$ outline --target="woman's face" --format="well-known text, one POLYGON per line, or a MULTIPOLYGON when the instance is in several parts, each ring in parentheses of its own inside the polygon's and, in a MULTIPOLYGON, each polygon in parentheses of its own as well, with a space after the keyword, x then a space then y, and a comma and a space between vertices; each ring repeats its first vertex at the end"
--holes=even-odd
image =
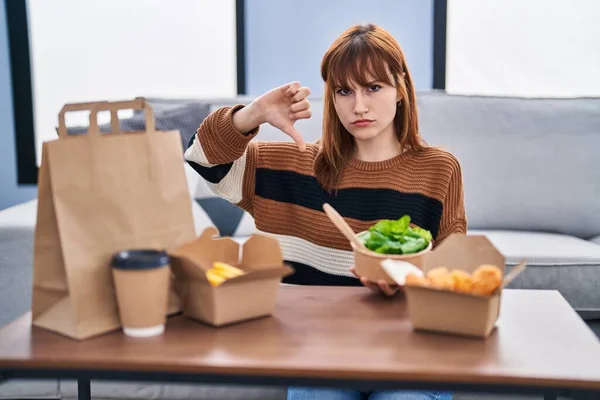
POLYGON ((369 83, 365 86, 354 84, 348 85, 351 87, 338 87, 334 89, 334 103, 337 114, 344 127, 357 141, 370 140, 382 134, 394 134, 393 122, 398 108, 397 104, 400 99, 396 87, 374 79, 367 79, 369 83))

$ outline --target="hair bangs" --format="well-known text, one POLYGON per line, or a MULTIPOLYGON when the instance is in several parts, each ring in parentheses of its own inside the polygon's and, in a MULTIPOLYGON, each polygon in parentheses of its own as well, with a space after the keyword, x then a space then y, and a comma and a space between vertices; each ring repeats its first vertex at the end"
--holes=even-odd
POLYGON ((341 47, 337 53, 332 55, 332 57, 327 79, 331 84, 330 89, 343 88, 348 88, 356 85, 365 87, 376 81, 385 83, 392 86, 395 86, 390 69, 385 54, 380 54, 372 44, 357 37, 345 46, 341 47))

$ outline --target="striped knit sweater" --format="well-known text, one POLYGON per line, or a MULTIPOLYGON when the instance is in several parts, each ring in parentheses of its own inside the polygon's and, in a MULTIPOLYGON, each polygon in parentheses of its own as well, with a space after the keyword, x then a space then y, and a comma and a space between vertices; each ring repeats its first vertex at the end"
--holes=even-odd
POLYGON ((354 264, 350 245, 321 209, 324 202, 330 203, 345 219, 355 232, 363 231, 380 219, 396 219, 405 214, 410 215, 412 222, 432 232, 434 244, 438 244, 451 233, 467 231, 460 164, 450 153, 436 148, 429 148, 417 154, 407 152, 386 161, 368 162, 352 159, 346 167, 335 195, 330 195, 321 188, 313 173, 313 163, 318 151, 318 144, 307 144, 307 150, 301 153, 294 142, 270 142, 250 141, 258 132, 258 128, 245 135, 235 129, 232 122, 232 114, 243 106, 220 108, 207 117, 191 140, 185 155, 186 160, 207 182, 213 192, 247 211, 253 216, 258 231, 275 236, 279 241, 285 261, 293 266, 297 272, 283 279, 285 283, 329 285, 360 285, 348 269, 354 264))

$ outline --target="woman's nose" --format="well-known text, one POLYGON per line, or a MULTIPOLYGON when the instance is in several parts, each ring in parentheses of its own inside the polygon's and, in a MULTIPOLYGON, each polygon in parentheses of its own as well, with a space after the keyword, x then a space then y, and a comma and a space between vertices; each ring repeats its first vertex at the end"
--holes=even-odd
POLYGON ((368 110, 365 100, 366 100, 364 96, 360 91, 356 91, 355 94, 354 113, 358 115, 366 113, 368 110))

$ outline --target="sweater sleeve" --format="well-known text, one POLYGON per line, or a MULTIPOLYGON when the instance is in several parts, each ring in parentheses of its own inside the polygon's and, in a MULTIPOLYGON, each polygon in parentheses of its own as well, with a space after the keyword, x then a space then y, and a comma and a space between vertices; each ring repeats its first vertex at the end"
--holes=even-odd
POLYGON ((459 233, 466 234, 467 228, 467 220, 465 212, 462 172, 458 160, 454 159, 452 170, 443 205, 442 217, 440 223, 440 228, 434 242, 434 246, 438 245, 446 239, 450 235, 454 233, 459 233))
POLYGON ((235 129, 232 119, 234 113, 243 107, 243 105, 237 105, 232 107, 223 107, 210 114, 202 123, 196 133, 191 139, 185 154, 185 158, 192 168, 205 179, 210 189, 217 195, 242 208, 252 214, 252 198, 254 194, 255 173, 258 156, 258 149, 255 142, 249 142, 259 132, 257 127, 247 134, 242 133, 235 129))

